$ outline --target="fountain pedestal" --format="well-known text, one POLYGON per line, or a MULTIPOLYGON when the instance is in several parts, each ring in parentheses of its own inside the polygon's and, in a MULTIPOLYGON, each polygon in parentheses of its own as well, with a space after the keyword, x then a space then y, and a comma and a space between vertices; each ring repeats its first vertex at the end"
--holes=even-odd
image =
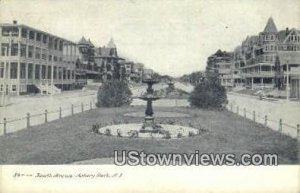
POLYGON ((144 96, 138 97, 141 99, 147 101, 147 104, 145 112, 144 124, 140 130, 140 132, 158 132, 159 127, 155 124, 153 114, 154 114, 152 106, 152 101, 158 100, 159 98, 160 97, 154 96, 154 91, 152 87, 152 85, 157 83, 159 82, 150 78, 142 81, 142 82, 147 84, 148 85, 147 92, 144 96))

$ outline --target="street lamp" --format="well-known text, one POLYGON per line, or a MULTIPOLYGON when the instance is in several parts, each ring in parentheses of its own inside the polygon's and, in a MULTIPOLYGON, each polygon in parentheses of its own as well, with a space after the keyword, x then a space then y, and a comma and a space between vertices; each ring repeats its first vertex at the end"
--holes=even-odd
POLYGON ((286 100, 289 101, 290 90, 289 81, 289 62, 287 59, 286 64, 286 100))

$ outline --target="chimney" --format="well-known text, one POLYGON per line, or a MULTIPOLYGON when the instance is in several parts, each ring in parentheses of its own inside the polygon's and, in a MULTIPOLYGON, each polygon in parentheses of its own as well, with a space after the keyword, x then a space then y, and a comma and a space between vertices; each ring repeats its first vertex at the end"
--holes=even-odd
POLYGON ((13 20, 13 24, 16 25, 17 24, 17 20, 13 20))
POLYGON ((287 26, 286 31, 286 37, 289 33, 289 28, 287 26))

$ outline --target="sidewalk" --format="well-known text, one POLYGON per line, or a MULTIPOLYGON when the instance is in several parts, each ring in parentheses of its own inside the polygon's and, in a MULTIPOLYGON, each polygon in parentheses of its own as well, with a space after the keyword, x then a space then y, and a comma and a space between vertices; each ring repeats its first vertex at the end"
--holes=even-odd
MULTIPOLYGON (((3 119, 6 118, 7 121, 18 119, 26 117, 27 112, 31 115, 40 114, 44 113, 46 109, 49 113, 48 120, 49 121, 57 119, 59 115, 58 111, 60 107, 64 110, 65 109, 70 109, 72 104, 75 105, 74 112, 75 114, 81 111, 80 103, 89 104, 92 100, 95 104, 96 98, 96 92, 91 90, 84 90, 86 91, 78 90, 74 91, 66 91, 61 94, 57 95, 50 96, 44 95, 32 95, 20 96, 11 98, 11 104, 4 107, 0 107, 0 123, 3 123, 3 119), (50 113, 54 111, 56 113, 50 113)), ((26 119, 11 123, 7 125, 7 132, 13 132, 22 129, 26 126, 26 119)), ((43 122, 44 116, 34 117, 31 121, 31 125, 34 125, 43 122)), ((71 112, 70 110, 66 110, 62 112, 62 117, 69 115, 71 112)), ((0 133, 2 134, 3 125, 1 124, 0 129, 1 127, 0 133)))
MULTIPOLYGON (((296 101, 276 100, 277 101, 261 100, 258 97, 246 95, 228 93, 227 97, 228 97, 229 104, 233 104, 234 107, 232 111, 236 112, 237 105, 239 108, 240 115, 243 116, 243 111, 244 107, 251 115, 248 115, 249 118, 252 118, 252 112, 255 111, 256 115, 259 119, 256 119, 262 122, 266 114, 269 120, 274 120, 274 122, 269 121, 269 125, 273 130, 278 130, 279 126, 279 121, 281 118, 283 123, 296 127, 297 124, 300 124, 300 102, 296 101)), ((283 127, 283 131, 292 136, 296 136, 296 129, 288 128, 283 127)))

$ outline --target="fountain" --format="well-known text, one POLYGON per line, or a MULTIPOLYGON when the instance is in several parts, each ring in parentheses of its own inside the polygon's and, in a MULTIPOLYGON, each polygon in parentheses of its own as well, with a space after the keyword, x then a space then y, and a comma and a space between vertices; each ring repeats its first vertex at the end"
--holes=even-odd
POLYGON ((154 96, 154 91, 152 87, 154 83, 155 85, 156 83, 160 82, 151 78, 147 78, 143 80, 142 83, 146 83, 148 85, 147 92, 146 94, 140 97, 139 98, 145 101, 147 101, 147 104, 145 112, 144 123, 141 129, 140 130, 141 133, 148 133, 146 132, 155 133, 160 132, 160 126, 155 124, 153 114, 154 114, 152 106, 152 101, 158 100, 159 98, 158 96, 154 96))
MULTIPOLYGON (((109 136, 125 137, 134 138, 138 137, 141 138, 161 138, 165 139, 187 137, 196 135, 200 132, 197 129, 190 127, 183 126, 171 124, 156 124, 154 120, 154 114, 152 104, 153 101, 160 99, 157 95, 156 97, 152 86, 160 81, 154 79, 150 75, 146 76, 141 82, 147 84, 146 93, 139 97, 138 98, 147 102, 146 105, 145 115, 141 114, 144 118, 143 123, 129 123, 108 125, 100 128, 99 125, 92 130, 99 134, 109 136)), ((182 114, 178 113, 174 116, 182 117, 182 114)))

